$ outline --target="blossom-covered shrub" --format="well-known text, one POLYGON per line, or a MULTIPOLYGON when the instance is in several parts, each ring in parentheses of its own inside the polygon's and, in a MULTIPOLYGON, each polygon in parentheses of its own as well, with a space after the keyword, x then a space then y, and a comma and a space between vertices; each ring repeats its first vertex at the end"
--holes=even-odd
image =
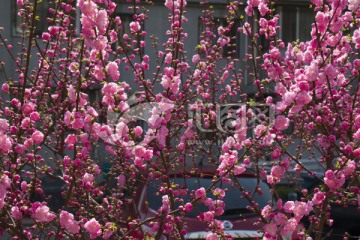
POLYGON ((40 35, 36 31, 37 13, 42 1, 17 0, 22 31, 19 46, 14 46, 0 33, 1 46, 13 61, 0 62, 5 74, 1 89, 3 98, 0 107, 0 234, 18 239, 139 239, 154 238, 184 239, 188 228, 182 219, 204 204, 207 211, 198 212, 196 219, 210 231, 205 239, 231 239, 219 217, 224 214, 226 190, 215 184, 224 183, 241 192, 247 203, 246 209, 259 216, 257 226, 264 239, 279 239, 289 234, 300 239, 322 239, 325 227, 333 224, 331 208, 336 205, 360 207, 359 163, 360 153, 360 59, 360 7, 357 0, 312 0, 313 20, 309 41, 283 42, 279 37, 281 17, 270 0, 228 1, 221 6, 226 13, 226 23, 220 26, 210 1, 191 4, 203 9, 200 19, 202 28, 198 44, 192 50, 187 30, 195 25, 187 14, 188 4, 186 0, 166 0, 161 5, 168 14, 167 30, 160 37, 146 31, 151 12, 159 8, 158 1, 127 0, 123 2, 112 0, 54 0, 47 19, 49 28, 40 35), (136 207, 138 186, 152 180, 162 181, 156 193, 163 199, 151 217, 143 217, 136 207), (299 200, 279 199, 278 185, 285 181, 296 181, 295 174, 305 174, 322 182, 314 191, 299 191, 299 200), (249 193, 233 180, 245 173, 252 168, 256 179, 270 184, 273 201, 261 208, 252 198, 255 192, 261 194, 261 187, 249 193), (216 167, 210 188, 201 187, 192 191, 170 181, 169 175, 180 171, 184 179, 208 165, 216 167), (246 39, 245 54, 240 56, 236 50, 227 52, 235 39, 246 39), (303 157, 320 162, 321 173, 313 171, 302 162, 303 157), (130 22, 118 15, 118 7, 132 13, 130 22), (56 197, 47 188, 60 181, 56 197), (55 207, 51 204, 59 198, 64 204, 55 207), (237 33, 231 36, 233 27, 237 33))

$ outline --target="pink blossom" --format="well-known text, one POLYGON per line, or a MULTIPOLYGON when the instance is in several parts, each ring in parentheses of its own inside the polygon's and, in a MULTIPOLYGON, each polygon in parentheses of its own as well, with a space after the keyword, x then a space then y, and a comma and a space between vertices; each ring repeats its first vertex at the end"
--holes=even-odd
POLYGON ((220 240, 220 239, 215 233, 211 233, 207 235, 205 239, 206 240, 220 240))
POLYGON ((23 144, 26 149, 30 148, 33 144, 33 142, 31 138, 27 139, 23 142, 25 143, 23 144))
POLYGON ((173 11, 171 10, 178 9, 181 5, 182 2, 182 7, 185 7, 187 3, 187 1, 185 0, 166 0, 164 5, 170 10, 173 11))
POLYGON ((25 152, 26 148, 25 149, 24 145, 18 144, 14 147, 14 150, 17 152, 15 153, 22 154, 25 152))
POLYGON ((80 228, 80 227, 77 221, 74 220, 74 215, 66 211, 61 211, 60 214, 59 219, 60 217, 60 222, 61 226, 65 228, 65 230, 69 232, 70 233, 75 234, 79 232, 80 228))
POLYGON ((76 130, 80 129, 84 127, 84 119, 81 117, 75 117, 75 118, 71 123, 72 128, 76 130))
POLYGON ((287 233, 295 231, 298 225, 298 221, 294 218, 291 218, 287 220, 285 224, 284 228, 282 232, 283 235, 286 235, 287 233))
POLYGON ((210 222, 214 220, 214 216, 213 212, 209 211, 205 212, 200 215, 202 217, 200 218, 207 222, 210 222))
POLYGON ((268 219, 272 211, 272 207, 271 207, 268 205, 267 205, 262 209, 261 214, 262 216, 267 219, 267 217, 268 219))
POLYGON ((97 220, 94 218, 92 218, 92 219, 84 224, 84 227, 86 231, 90 234, 90 238, 93 239, 97 238, 97 237, 101 236, 102 232, 101 227, 97 220))
POLYGON ((327 186, 328 186, 330 190, 335 190, 343 186, 345 182, 345 176, 343 172, 344 171, 336 171, 336 173, 335 174, 333 170, 327 170, 325 173, 324 181, 327 186))
POLYGON ((283 97, 283 100, 286 105, 291 105, 294 100, 296 96, 297 95, 293 92, 287 92, 283 95, 282 99, 283 97))
POLYGON ((195 134, 194 130, 193 130, 190 128, 189 128, 184 132, 184 136, 186 139, 190 139, 193 138, 195 134))
POLYGON ((356 50, 357 49, 360 49, 360 29, 358 29, 354 31, 353 37, 353 41, 355 45, 356 50))
POLYGON ((116 130, 117 138, 120 139, 126 138, 128 135, 129 129, 127 125, 123 122, 121 122, 116 125, 116 130))
POLYGON ((268 130, 267 127, 261 124, 259 125, 257 125, 254 130, 255 133, 257 137, 261 137, 262 136, 266 133, 267 133, 268 130))
POLYGON ((329 22, 328 17, 324 12, 319 12, 321 11, 317 12, 315 19, 317 23, 317 27, 320 33, 326 32, 325 31, 327 27, 328 23, 328 20, 329 22))
POLYGON ((11 214, 13 218, 17 220, 21 220, 23 217, 22 213, 21 212, 17 206, 13 206, 11 209, 11 214))
POLYGON ((274 48, 271 49, 269 53, 272 60, 274 60, 274 61, 280 58, 281 54, 279 49, 274 47, 274 48))
POLYGON ((277 231, 277 227, 276 224, 271 222, 271 223, 266 224, 264 227, 264 233, 265 231, 264 237, 266 237, 266 239, 271 239, 275 236, 276 236, 277 231))
POLYGON ((319 191, 315 193, 312 199, 312 203, 316 205, 322 204, 324 202, 325 198, 325 196, 326 196, 324 192, 319 191))
POLYGON ((296 201, 292 210, 295 218, 299 221, 303 216, 307 216, 312 210, 312 206, 313 206, 312 202, 302 202, 296 201))
POLYGON ((164 75, 162 78, 161 85, 165 88, 163 89, 167 89, 171 87, 172 83, 172 79, 168 76, 164 75))
POLYGON ((1 88, 3 92, 3 93, 7 94, 10 88, 8 83, 3 83, 1 88))
POLYGON ((274 127, 279 130, 281 131, 286 129, 290 126, 289 125, 290 120, 286 117, 282 115, 280 115, 276 117, 275 122, 275 123, 274 127))
POLYGON ((30 119, 33 121, 39 121, 40 119, 40 114, 39 113, 35 111, 35 112, 30 113, 30 119))
POLYGON ((143 158, 135 157, 134 162, 135 166, 136 166, 141 169, 145 169, 144 160, 143 158))
POLYGON ((353 135, 354 139, 359 140, 360 140, 360 129, 358 129, 353 135))
POLYGON ((136 33, 136 32, 140 31, 141 27, 139 22, 138 21, 134 21, 130 23, 130 30, 132 33, 136 33))
POLYGON ((259 0, 248 0, 247 3, 250 7, 258 7, 258 5, 259 5, 261 1, 259 0))
POLYGON ((22 111, 24 115, 28 115, 32 112, 34 111, 35 105, 33 103, 29 102, 28 103, 24 103, 22 107, 22 111))
POLYGON ((142 158, 145 154, 146 150, 144 146, 138 145, 136 147, 135 145, 134 151, 134 155, 137 157, 142 158))
POLYGON ((3 133, 4 133, 8 130, 9 126, 8 121, 5 119, 0 118, 0 132, 3 133))
POLYGON ((92 74, 93 77, 99 81, 101 81, 105 79, 105 75, 101 68, 97 66, 96 65, 93 69, 92 74))
POLYGON ((95 40, 88 44, 90 45, 95 49, 99 51, 103 51, 106 47, 108 43, 108 41, 107 37, 101 35, 99 36, 95 39, 95 40))
POLYGON ((11 181, 9 177, 7 175, 3 175, 0 179, 0 209, 3 208, 5 199, 7 192, 7 188, 11 187, 10 186, 11 181))
POLYGON ((217 198, 223 199, 225 196, 225 192, 224 190, 220 188, 216 188, 213 192, 214 196, 219 197, 217 198))
POLYGON ((287 201, 284 205, 283 207, 284 211, 288 213, 292 213, 295 206, 295 205, 294 201, 287 201))
POLYGON ((201 200, 202 202, 205 198, 205 192, 206 194, 205 189, 206 188, 202 187, 198 189, 195 191, 195 196, 196 198, 201 200))
POLYGON ((84 186, 91 185, 93 184, 94 180, 94 176, 92 174, 86 173, 85 173, 82 178, 82 183, 84 186))
POLYGON ((105 228, 107 229, 104 230, 103 239, 110 239, 110 238, 114 233, 114 231, 110 229, 114 229, 112 228, 113 224, 112 222, 108 222, 105 224, 105 228))
POLYGON ((105 9, 98 11, 98 13, 96 19, 96 24, 99 30, 100 35, 101 34, 104 34, 109 23, 108 16, 108 15, 105 9))
MULTIPOLYGON (((72 62, 69 66, 69 68, 70 72, 74 73, 78 71, 79 71, 79 63, 77 62, 72 62)), ((70 86, 72 86, 71 84, 70 86)))
POLYGON ((265 16, 269 10, 268 5, 263 2, 261 2, 258 7, 259 11, 261 15, 261 16, 265 16))
POLYGON ((74 134, 69 134, 65 140, 65 143, 70 145, 74 145, 77 141, 77 136, 74 134))
POLYGON ((166 0, 164 4, 169 10, 173 10, 174 6, 178 7, 177 4, 177 0, 166 0))
MULTIPOLYGON (((252 16, 253 16, 254 11, 252 7, 248 6, 246 6, 245 9, 246 14, 251 17, 252 16)), ((246 33, 245 28, 243 30, 245 31, 245 35, 246 33)))
POLYGON ((125 175, 121 174, 117 177, 117 179, 118 185, 122 188, 124 188, 126 183, 126 179, 125 175))
POLYGON ((35 144, 41 144, 43 142, 44 138, 44 134, 41 132, 37 130, 32 134, 31 138, 32 140, 35 144))
POLYGON ((239 175, 245 172, 246 170, 246 168, 244 164, 238 164, 240 165, 236 165, 234 168, 234 175, 239 175))
POLYGON ((166 64, 170 64, 172 60, 172 53, 170 52, 166 54, 165 58, 165 62, 166 64))
POLYGON ((319 145, 323 148, 325 149, 331 146, 329 145, 331 144, 329 140, 326 136, 318 136, 317 140, 319 145))
POLYGON ((104 85, 102 89, 102 93, 106 95, 106 96, 110 96, 112 97, 116 92, 120 90, 120 87, 115 83, 108 83, 104 85))
POLYGON ((143 129, 139 126, 138 126, 134 128, 134 132, 135 136, 140 137, 142 135, 143 131, 143 129))
POLYGON ((170 204, 169 197, 168 195, 164 195, 163 197, 162 195, 162 205, 159 209, 159 212, 162 213, 166 213, 170 212, 170 204))
POLYGON ((153 156, 153 150, 151 149, 147 149, 144 156, 143 155, 144 160, 150 160, 153 156))
POLYGON ((345 166, 344 165, 343 171, 346 177, 347 177, 351 176, 354 172, 356 168, 356 166, 355 161, 351 160, 348 160, 345 166))
POLYGON ((168 135, 169 131, 167 127, 163 125, 158 131, 158 134, 156 135, 157 141, 159 145, 159 148, 162 149, 166 147, 166 139, 168 135))
POLYGON ((276 178, 281 179, 284 175, 284 171, 283 167, 279 166, 273 166, 271 170, 271 175, 276 178))
POLYGON ((32 217, 36 220, 41 223, 50 222, 56 217, 56 215, 50 212, 50 211, 49 207, 43 205, 38 207, 37 207, 33 214, 32 213, 32 217))
POLYGON ((235 143, 235 139, 232 137, 228 137, 224 143, 223 143, 222 147, 222 151, 226 153, 226 152, 230 152, 229 151, 233 146, 235 143))
POLYGON ((191 212, 193 208, 192 204, 188 202, 188 203, 185 204, 184 208, 186 212, 191 212))
POLYGON ((357 0, 348 0, 348 8, 350 11, 354 11, 355 13, 356 9, 357 11, 360 5, 360 2, 357 0))
POLYGON ((195 54, 192 58, 192 62, 195 64, 197 64, 200 60, 200 55, 199 54, 195 54))
POLYGON ((21 126, 19 126, 23 129, 28 129, 31 125, 31 119, 29 117, 25 117, 21 122, 21 126))
MULTIPOLYGON (((310 65, 305 67, 305 73, 307 82, 308 81, 314 81, 318 78, 319 74, 318 66, 317 66, 313 63, 310 65)), ((311 54, 309 57, 310 58, 312 58, 311 54)))
POLYGON ((91 0, 89 1, 81 1, 81 3, 79 3, 79 7, 80 7, 82 13, 87 16, 92 17, 94 17, 97 11, 97 5, 91 0))
POLYGON ((12 143, 11 137, 10 139, 7 135, 6 135, 0 132, 0 151, 4 153, 8 153, 11 147, 12 143))
POLYGON ((287 221, 286 215, 280 212, 278 212, 274 217, 274 219, 277 225, 285 225, 285 224, 287 221))
POLYGON ((281 150, 279 148, 275 148, 272 153, 271 155, 272 159, 278 159, 281 155, 281 150))
POLYGON ((161 125, 162 119, 163 118, 159 117, 157 109, 153 109, 153 111, 152 115, 149 119, 148 122, 149 126, 153 129, 156 129, 160 127, 161 125))
POLYGON ((117 63, 115 62, 109 62, 106 67, 107 74, 112 77, 112 78, 114 81, 118 81, 120 76, 120 72, 119 72, 117 63))

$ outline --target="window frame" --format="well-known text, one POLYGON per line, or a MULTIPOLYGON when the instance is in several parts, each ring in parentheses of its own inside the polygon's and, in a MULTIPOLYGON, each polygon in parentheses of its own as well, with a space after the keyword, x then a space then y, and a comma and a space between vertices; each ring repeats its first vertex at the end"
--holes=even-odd
MULTIPOLYGON (((34 34, 37 35, 41 35, 45 30, 46 32, 49 25, 47 19, 52 16, 51 15, 48 10, 49 10, 50 6, 55 3, 47 1, 42 1, 37 5, 36 14, 39 18, 40 19, 35 19, 35 29, 34 34)), ((20 26, 25 23, 23 18, 18 15, 19 11, 22 7, 23 6, 18 6, 15 1, 11 1, 11 9, 12 21, 11 25, 12 30, 11 33, 13 37, 20 37, 24 34, 24 29, 20 26)), ((36 1, 34 0, 29 0, 32 1, 36 1)), ((30 3, 33 4, 33 2, 30 3)))
MULTIPOLYGON (((299 40, 302 41, 307 41, 311 39, 310 31, 308 32, 301 32, 300 26, 301 24, 301 15, 304 15, 304 11, 302 10, 306 10, 311 9, 309 4, 301 3, 297 3, 299 4, 278 4, 275 6, 276 10, 276 12, 280 15, 279 24, 281 28, 279 32, 279 38, 283 40, 284 36, 284 8, 294 7, 296 15, 295 18, 296 29, 295 30, 295 39, 290 39, 290 41, 284 42, 285 44, 299 40)), ((314 15, 312 19, 314 23, 314 15)), ((310 11, 308 13, 312 12, 314 11, 310 11)))

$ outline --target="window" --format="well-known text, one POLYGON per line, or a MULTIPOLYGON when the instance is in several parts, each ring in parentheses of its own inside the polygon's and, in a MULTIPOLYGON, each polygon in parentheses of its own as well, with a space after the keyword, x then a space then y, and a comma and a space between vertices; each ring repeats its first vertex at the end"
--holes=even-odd
POLYGON ((302 41, 306 41, 311 39, 311 25, 314 21, 314 14, 312 9, 307 6, 301 6, 286 5, 277 7, 280 14, 280 23, 281 25, 280 38, 286 43, 299 40, 302 41))
MULTIPOLYGON (((53 21, 54 15, 48 10, 56 8, 54 1, 48 0, 30 0, 26 5, 22 6, 18 6, 15 1, 11 1, 12 21, 12 36, 22 36, 24 29, 28 28, 30 24, 31 20, 31 16, 29 13, 34 5, 35 1, 37 1, 35 14, 35 22, 34 26, 36 35, 41 35, 43 32, 48 31, 48 26, 54 25, 53 21)), ((80 15, 78 11, 65 12, 70 18, 76 19, 75 24, 78 29, 79 25, 80 25, 79 18, 80 15)), ((76 5, 76 1, 73 1, 71 4, 74 9, 76 5)), ((65 18, 57 16, 57 20, 62 20, 65 18)))
MULTIPOLYGON (((47 19, 51 16, 49 12, 49 8, 54 7, 54 4, 46 0, 42 0, 44 1, 38 1, 36 9, 35 26, 35 34, 39 36, 42 32, 47 31, 49 24, 47 19)), ((29 22, 31 21, 30 17, 26 14, 25 15, 25 10, 23 10, 19 12, 19 10, 28 7, 26 6, 17 6, 16 1, 12 1, 13 20, 12 33, 14 36, 18 36, 22 35, 23 29, 20 25, 25 24, 25 26, 29 26, 29 22)), ((30 2, 31 6, 33 6, 35 0, 31 0, 30 2)))
MULTIPOLYGON (((238 19, 234 19, 233 24, 229 30, 224 33, 224 35, 230 37, 230 43, 223 47, 223 54, 222 52, 223 57, 233 56, 235 57, 239 57, 240 53, 240 36, 237 30, 239 26, 239 21, 238 19)), ((227 20, 224 16, 220 18, 214 18, 212 24, 205 24, 200 18, 199 25, 199 33, 200 39, 201 41, 203 36, 204 38, 204 33, 206 29, 206 28, 210 28, 209 31, 216 34, 209 38, 212 38, 212 45, 217 44, 217 40, 218 40, 220 36, 217 31, 219 27, 227 28, 229 26, 227 20)))

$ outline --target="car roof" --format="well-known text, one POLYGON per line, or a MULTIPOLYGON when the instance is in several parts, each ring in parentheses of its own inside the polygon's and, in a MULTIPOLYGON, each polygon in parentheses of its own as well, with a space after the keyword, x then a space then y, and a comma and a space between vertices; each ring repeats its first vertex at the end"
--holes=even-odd
MULTIPOLYGON (((189 166, 184 166, 176 168, 176 169, 169 172, 168 176, 173 176, 171 177, 178 176, 184 176, 184 175, 200 177, 207 178, 212 178, 216 175, 218 175, 217 168, 218 167, 214 164, 202 164, 204 165, 199 165, 191 167, 189 166)), ((257 175, 256 171, 254 169, 250 168, 246 168, 245 172, 240 175, 237 176, 240 177, 256 177, 257 175)))

